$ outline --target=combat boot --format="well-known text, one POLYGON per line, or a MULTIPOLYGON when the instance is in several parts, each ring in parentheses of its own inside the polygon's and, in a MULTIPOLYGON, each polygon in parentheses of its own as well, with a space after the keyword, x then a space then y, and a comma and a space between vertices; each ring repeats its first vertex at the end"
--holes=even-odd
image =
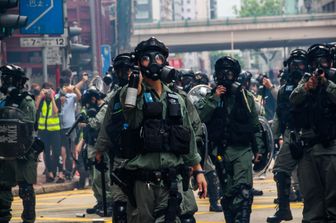
POLYGON ((208 183, 208 193, 210 205, 209 210, 211 212, 222 212, 222 207, 218 204, 219 196, 219 190, 220 188, 218 179, 216 174, 214 170, 206 174, 206 179, 208 183))
POLYGON ((113 213, 113 209, 112 204, 109 204, 108 202, 107 207, 107 215, 105 216, 104 214, 103 205, 100 205, 102 206, 98 209, 97 210, 96 214, 100 216, 101 217, 108 217, 112 217, 113 213))
POLYGON ((233 198, 231 197, 223 197, 221 200, 221 204, 224 214, 225 222, 228 223, 234 223, 235 221, 235 214, 234 212, 230 206, 230 205, 232 202, 233 198))
POLYGON ((276 212, 273 216, 269 216, 267 219, 267 223, 279 223, 282 221, 288 221, 293 219, 292 214, 290 208, 289 200, 290 190, 291 183, 290 176, 285 173, 281 172, 279 172, 275 174, 274 178, 276 182, 277 187, 278 201, 278 208, 276 212))
POLYGON ((99 202, 91 208, 86 209, 86 213, 89 214, 95 214, 97 211, 98 210, 101 208, 102 204, 99 202))

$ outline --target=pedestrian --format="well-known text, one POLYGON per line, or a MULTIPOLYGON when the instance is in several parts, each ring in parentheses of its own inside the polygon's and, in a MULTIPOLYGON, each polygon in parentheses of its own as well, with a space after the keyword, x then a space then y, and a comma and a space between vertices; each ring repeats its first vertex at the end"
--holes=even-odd
POLYGON ((61 104, 60 100, 56 96, 52 84, 48 83, 43 83, 40 93, 36 98, 35 106, 36 104, 38 123, 38 134, 41 139, 45 145, 44 155, 44 159, 46 170, 46 182, 54 182, 56 175, 58 175, 57 183, 63 183, 64 181, 63 165, 60 161, 61 148, 60 121, 59 115, 61 108, 61 104))
POLYGON ((61 89, 56 97, 60 98, 61 104, 60 122, 61 124, 61 154, 66 177, 67 179, 71 179, 72 177, 73 163, 74 151, 75 131, 69 136, 65 135, 70 129, 75 122, 75 117, 77 102, 79 102, 81 98, 81 94, 80 89, 83 84, 87 81, 87 77, 83 75, 83 79, 79 83, 75 85, 71 85, 69 76, 64 76, 60 82, 61 89))

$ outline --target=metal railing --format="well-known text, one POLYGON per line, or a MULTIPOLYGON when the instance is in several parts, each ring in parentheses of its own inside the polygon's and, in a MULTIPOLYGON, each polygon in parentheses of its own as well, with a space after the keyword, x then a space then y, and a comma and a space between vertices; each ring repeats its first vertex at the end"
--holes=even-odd
POLYGON ((274 23, 291 22, 310 21, 325 20, 332 20, 336 19, 336 13, 325 13, 321 14, 304 14, 296 15, 276 16, 254 17, 227 18, 223 19, 207 20, 189 20, 156 22, 150 23, 134 23, 134 29, 140 30, 145 29, 164 29, 168 28, 189 27, 216 26, 223 25, 229 26, 231 25, 250 24, 274 23))

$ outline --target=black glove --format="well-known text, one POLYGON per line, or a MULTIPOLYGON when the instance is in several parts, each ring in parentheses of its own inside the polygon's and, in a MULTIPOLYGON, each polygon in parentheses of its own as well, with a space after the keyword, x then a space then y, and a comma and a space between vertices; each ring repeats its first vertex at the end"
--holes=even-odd
POLYGON ((103 173, 105 173, 108 169, 107 165, 103 160, 100 162, 95 161, 95 168, 99 171, 103 173))

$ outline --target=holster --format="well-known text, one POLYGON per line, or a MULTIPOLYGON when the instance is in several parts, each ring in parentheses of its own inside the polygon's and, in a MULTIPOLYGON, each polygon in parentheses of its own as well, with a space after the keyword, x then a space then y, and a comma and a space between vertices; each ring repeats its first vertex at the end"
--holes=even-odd
POLYGON ((178 192, 178 188, 177 173, 176 168, 170 168, 167 176, 168 180, 167 183, 169 183, 168 188, 169 188, 169 192, 168 205, 166 209, 165 218, 165 223, 174 223, 176 218, 176 217, 180 215, 180 208, 179 208, 182 201, 182 197, 180 193, 178 192))
POLYGON ((296 160, 298 160, 302 158, 304 149, 304 142, 301 138, 298 132, 296 131, 291 131, 289 137, 289 146, 292 157, 296 160))
POLYGON ((121 169, 117 169, 111 173, 110 178, 111 176, 111 182, 116 184, 116 185, 120 187, 120 188, 128 197, 128 199, 131 205, 136 208, 137 206, 135 196, 133 191, 135 182, 134 173, 134 171, 127 170, 123 168, 121 169))

